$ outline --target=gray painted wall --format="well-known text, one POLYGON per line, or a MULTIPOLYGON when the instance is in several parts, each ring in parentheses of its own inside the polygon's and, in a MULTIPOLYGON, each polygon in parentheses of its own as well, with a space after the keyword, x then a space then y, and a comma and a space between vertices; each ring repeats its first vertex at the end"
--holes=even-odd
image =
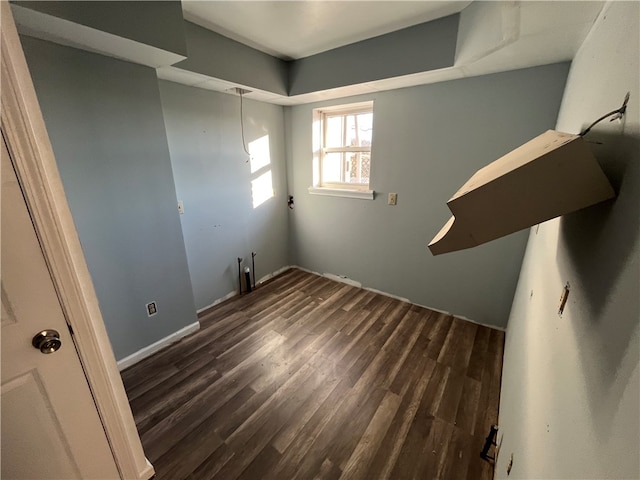
POLYGON ((456 48, 459 14, 450 16, 406 28, 290 62, 289 81, 289 95, 295 95, 362 83, 453 66, 456 48))
POLYGON ((94 283, 107 330, 117 359, 121 359, 196 321, 196 317, 183 239, 176 204, 176 197, 155 70, 148 68, 26 37, 21 37, 73 217, 94 283), (149 301, 157 301, 158 315, 147 317, 145 306, 149 301))
POLYGON ((569 64, 547 66, 361 96, 330 102, 336 104, 375 99, 371 186, 377 193, 374 201, 311 195, 306 191, 312 182, 311 110, 326 103, 288 107, 287 114, 289 191, 295 196, 296 207, 291 216, 293 262, 314 271, 344 275, 370 287, 407 298, 416 303, 447 311, 484 323, 504 327, 508 317, 527 237, 524 231, 469 250, 433 257, 426 246, 451 215, 445 203, 475 171, 555 124, 569 64), (398 206, 387 206, 388 192, 398 193, 398 206))
POLYGON ((181 55, 186 55, 187 51, 183 25, 182 6, 180 0, 146 1, 18 1, 12 3, 37 11, 116 35, 181 55))
POLYGON ((268 135, 268 155, 271 163, 253 172, 243 148, 240 124, 240 97, 161 81, 160 88, 170 152, 178 198, 184 202, 185 212, 181 218, 196 307, 202 309, 228 294, 237 290, 237 257, 245 257, 245 265, 251 266, 251 252, 256 250, 256 280, 289 264, 288 239, 288 208, 286 202, 286 176, 283 107, 244 99, 245 140, 247 144, 268 135), (267 172, 271 172, 275 196, 253 209, 251 181, 267 172))
POLYGON ((500 407, 500 431, 503 437, 495 478, 523 479, 538 478, 623 479, 640 478, 640 309, 639 305, 640 277, 639 245, 640 240, 640 64, 639 32, 640 6, 637 2, 612 2, 600 17, 573 61, 557 125, 560 130, 576 133, 605 113, 619 107, 626 92, 632 93, 624 124, 602 122, 585 138, 602 144, 592 144, 594 153, 619 194, 617 199, 545 223, 531 232, 507 330, 500 407), (568 280, 572 289, 562 318, 557 315, 559 294, 568 280), (505 467, 512 452, 514 456, 513 470, 508 478, 505 467))
POLYGON ((192 23, 185 21, 184 26, 188 47, 188 58, 175 64, 174 67, 209 76, 222 79, 226 81, 283 95, 287 95, 287 86, 288 64, 284 61, 264 53, 192 23))

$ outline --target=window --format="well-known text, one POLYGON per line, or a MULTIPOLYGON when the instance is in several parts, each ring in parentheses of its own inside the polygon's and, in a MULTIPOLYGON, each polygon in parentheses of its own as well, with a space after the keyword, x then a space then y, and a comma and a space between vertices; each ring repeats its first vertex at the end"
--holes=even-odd
POLYGON ((370 189, 371 155, 373 124, 373 102, 362 103, 314 109, 314 185, 308 190, 312 193, 373 199, 373 193, 370 189))

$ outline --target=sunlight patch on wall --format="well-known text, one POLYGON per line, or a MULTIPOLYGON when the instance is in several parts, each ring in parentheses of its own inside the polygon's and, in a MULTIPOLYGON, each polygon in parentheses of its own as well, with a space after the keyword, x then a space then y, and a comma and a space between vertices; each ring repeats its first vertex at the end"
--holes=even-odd
POLYGON ((271 170, 267 171, 252 181, 252 192, 253 208, 256 208, 274 196, 271 170))
POLYGON ((269 136, 266 135, 249 143, 248 148, 250 155, 251 172, 252 174, 265 167, 271 163, 270 159, 269 136))
POLYGON ((250 162, 252 178, 251 183, 253 208, 256 208, 271 198, 275 196, 274 194, 272 178, 269 142, 269 136, 265 135, 249 143, 248 147, 250 154, 250 162))

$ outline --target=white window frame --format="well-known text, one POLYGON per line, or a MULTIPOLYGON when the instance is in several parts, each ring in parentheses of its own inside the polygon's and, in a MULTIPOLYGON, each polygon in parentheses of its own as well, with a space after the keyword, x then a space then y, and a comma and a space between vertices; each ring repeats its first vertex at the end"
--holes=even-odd
POLYGON ((324 182, 322 178, 322 164, 325 153, 354 152, 369 152, 371 162, 372 147, 346 147, 326 148, 326 130, 325 123, 328 116, 353 114, 367 112, 373 112, 374 102, 369 101, 349 104, 317 108, 313 110, 313 184, 309 189, 309 193, 313 194, 373 200, 375 192, 370 188, 371 182, 371 170, 368 184, 324 182))

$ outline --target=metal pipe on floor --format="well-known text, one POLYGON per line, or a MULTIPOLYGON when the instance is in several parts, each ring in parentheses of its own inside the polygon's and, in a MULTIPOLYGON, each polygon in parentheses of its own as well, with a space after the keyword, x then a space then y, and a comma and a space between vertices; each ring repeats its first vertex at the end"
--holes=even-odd
POLYGON ((250 274, 250 270, 248 266, 246 266, 245 268, 244 266, 245 282, 245 289, 246 293, 250 293, 252 291, 250 274))

